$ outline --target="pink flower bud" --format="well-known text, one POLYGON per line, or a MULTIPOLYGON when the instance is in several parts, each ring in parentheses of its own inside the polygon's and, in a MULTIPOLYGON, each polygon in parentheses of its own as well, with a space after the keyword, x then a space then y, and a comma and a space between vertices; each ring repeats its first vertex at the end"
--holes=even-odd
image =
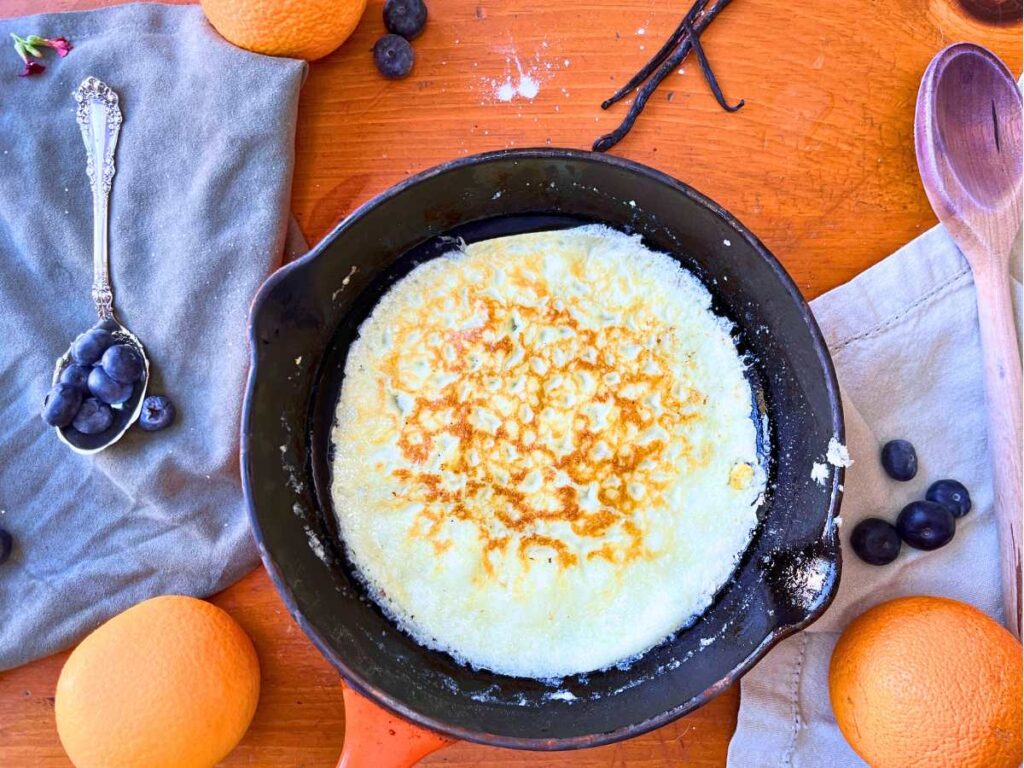
POLYGON ((73 46, 65 37, 61 36, 53 39, 44 39, 42 44, 47 46, 56 50, 60 57, 65 57, 69 53, 73 46))
POLYGON ((25 62, 22 71, 18 73, 18 77, 25 77, 41 73, 45 70, 45 66, 34 60, 30 59, 25 62))

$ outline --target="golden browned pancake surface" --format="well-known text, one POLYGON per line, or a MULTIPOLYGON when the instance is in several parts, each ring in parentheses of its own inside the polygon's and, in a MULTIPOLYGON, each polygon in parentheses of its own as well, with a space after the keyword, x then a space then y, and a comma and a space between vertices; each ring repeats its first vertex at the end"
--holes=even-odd
POLYGON ((350 555, 377 602, 419 641, 481 667, 519 676, 551 677, 605 667, 647 649, 704 609, 729 576, 750 538, 765 477, 758 463, 749 387, 726 324, 710 312, 708 292, 671 258, 645 249, 638 240, 599 226, 489 240, 419 266, 383 297, 350 349, 335 430, 334 498, 340 529, 350 555))

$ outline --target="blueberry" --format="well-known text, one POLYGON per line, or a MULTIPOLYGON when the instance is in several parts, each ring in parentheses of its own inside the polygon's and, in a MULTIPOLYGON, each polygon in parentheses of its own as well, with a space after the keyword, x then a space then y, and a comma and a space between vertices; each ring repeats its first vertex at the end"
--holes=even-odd
POLYGON ((111 426, 113 419, 113 414, 110 406, 93 397, 84 400, 78 413, 71 425, 81 433, 89 435, 101 433, 111 426))
POLYGON ((88 375, 88 388, 91 394, 103 402, 112 405, 124 403, 131 397, 134 389, 134 384, 123 384, 111 378, 101 366, 95 366, 88 375))
POLYGON ((916 475, 918 466, 916 452, 914 446, 906 440, 899 439, 887 442, 881 449, 881 464, 891 478, 901 481, 909 481, 916 475))
POLYGON ((13 537, 7 530, 0 528, 0 565, 4 564, 9 558, 13 549, 13 537))
POLYGON ((121 329, 119 325, 113 318, 106 318, 99 321, 92 327, 96 329, 102 329, 112 333, 121 329))
POLYGON ((954 516, 946 506, 930 501, 915 501, 904 507, 897 518, 896 527, 903 541, 912 547, 922 550, 935 550, 947 544, 954 538, 956 525, 954 516))
POLYGON ((82 401, 82 390, 69 384, 58 382, 50 391, 45 398, 41 414, 44 421, 48 424, 55 427, 65 427, 73 421, 79 411, 82 401))
POLYGON ((176 409, 172 401, 165 396, 157 395, 145 397, 139 420, 139 426, 145 431, 156 431, 164 429, 172 424, 176 416, 176 409))
POLYGON ((901 547, 900 536, 895 527, 886 521, 878 518, 867 518, 856 525, 853 530, 850 539, 851 546, 858 557, 867 563, 874 565, 885 565, 894 561, 900 553, 901 547))
POLYGON ((81 365, 93 365, 115 341, 109 331, 99 328, 93 328, 78 336, 73 343, 71 351, 73 359, 81 365))
POLYGON ((948 508, 955 518, 960 518, 966 515, 972 507, 971 499, 968 491, 964 485, 958 481, 951 479, 943 479, 935 482, 928 488, 926 495, 927 500, 938 503, 948 508))
POLYGON ((394 34, 388 34, 378 39, 373 48, 373 53, 375 64, 382 75, 390 79, 400 79, 406 77, 412 69, 414 61, 414 54, 411 46, 405 38, 394 34))
POLYGON ((101 362, 103 369, 108 376, 118 382, 125 384, 135 383, 143 374, 143 359, 137 350, 129 344, 117 344, 107 349, 102 358, 101 362))
POLYGON ((62 370, 59 376, 59 382, 71 385, 82 390, 85 390, 90 369, 88 366, 83 366, 75 363, 71 363, 62 370))
POLYGON ((386 0, 383 11, 384 22, 388 32, 399 35, 410 41, 421 33, 427 20, 427 8, 422 0, 386 0))

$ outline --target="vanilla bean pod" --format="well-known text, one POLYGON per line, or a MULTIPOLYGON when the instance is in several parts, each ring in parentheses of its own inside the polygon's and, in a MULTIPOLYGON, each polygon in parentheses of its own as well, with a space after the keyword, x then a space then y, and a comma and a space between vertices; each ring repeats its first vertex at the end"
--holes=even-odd
MULTIPOLYGON (((615 130, 598 138, 594 143, 592 149, 598 152, 603 152, 609 150, 622 140, 630 131, 652 95, 664 79, 682 63, 692 48, 691 35, 685 34, 670 57, 663 62, 652 77, 639 90, 625 118, 615 130)), ((719 0, 720 1, 700 16, 692 26, 692 31, 697 35, 701 34, 723 9, 730 4, 731 0, 719 0)))
POLYGON ((719 105, 726 111, 731 113, 737 111, 744 106, 745 102, 742 98, 734 105, 730 105, 726 100, 720 86, 707 58, 698 34, 688 23, 687 29, 693 50, 697 57, 700 68, 711 90, 719 105))
POLYGON ((624 85, 601 104, 601 109, 607 109, 622 99, 642 83, 670 54, 684 36, 688 28, 707 4, 708 0, 696 0, 690 9, 665 43, 651 59, 624 85))

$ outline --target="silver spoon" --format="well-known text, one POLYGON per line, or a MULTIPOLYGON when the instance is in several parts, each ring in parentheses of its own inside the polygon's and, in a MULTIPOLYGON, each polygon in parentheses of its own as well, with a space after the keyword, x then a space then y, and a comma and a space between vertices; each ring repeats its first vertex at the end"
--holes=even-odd
MULTIPOLYGON (((93 199, 93 273, 92 296, 100 322, 112 335, 117 343, 132 345, 143 359, 143 372, 141 378, 135 382, 132 395, 125 403, 112 406, 113 421, 107 429, 97 434, 84 434, 71 426, 56 428, 59 438, 79 454, 92 454, 101 451, 119 440, 140 415, 149 378, 149 363, 142 342, 115 318, 113 306, 113 292, 110 284, 108 256, 108 201, 115 169, 114 155, 122 120, 118 95, 108 86, 96 78, 88 76, 72 94, 77 104, 76 117, 86 149, 87 169, 93 199)), ((55 385, 61 373, 73 360, 70 349, 56 361, 53 379, 55 385)))

